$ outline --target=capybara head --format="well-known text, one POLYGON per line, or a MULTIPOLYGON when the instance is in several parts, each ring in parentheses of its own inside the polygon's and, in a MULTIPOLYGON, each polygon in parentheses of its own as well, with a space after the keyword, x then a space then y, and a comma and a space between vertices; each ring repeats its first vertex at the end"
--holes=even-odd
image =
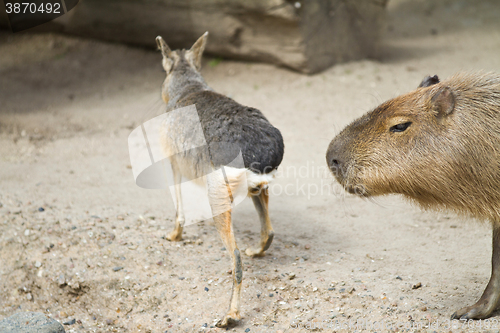
POLYGON ((190 50, 178 50, 172 51, 160 35, 156 37, 157 46, 161 50, 163 58, 162 63, 164 69, 166 73, 166 78, 162 86, 162 98, 167 105, 171 96, 179 93, 179 89, 188 85, 187 83, 196 82, 205 83, 199 72, 201 69, 201 62, 203 53, 207 42, 208 32, 205 32, 193 45, 190 50))
POLYGON ((326 154, 327 162, 333 174, 347 191, 363 196, 373 196, 393 193, 402 194, 414 200, 426 208, 445 208, 469 215, 500 221, 500 76, 493 74, 458 74, 442 82, 436 77, 426 77, 416 90, 387 101, 350 124, 331 141, 326 154))

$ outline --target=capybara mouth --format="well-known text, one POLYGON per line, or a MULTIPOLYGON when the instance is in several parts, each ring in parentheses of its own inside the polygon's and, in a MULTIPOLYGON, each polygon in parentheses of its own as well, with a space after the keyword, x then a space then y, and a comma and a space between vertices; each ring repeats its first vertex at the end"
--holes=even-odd
POLYGON ((370 195, 365 186, 361 184, 351 185, 353 184, 348 184, 344 185, 343 183, 344 188, 348 193, 356 195, 362 197, 369 197, 370 195))

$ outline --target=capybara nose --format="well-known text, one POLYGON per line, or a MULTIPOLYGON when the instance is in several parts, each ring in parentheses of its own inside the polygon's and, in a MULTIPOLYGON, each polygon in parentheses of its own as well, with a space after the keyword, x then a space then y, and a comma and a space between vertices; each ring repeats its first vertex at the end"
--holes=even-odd
POLYGON ((339 159, 334 157, 334 158, 331 159, 330 164, 331 168, 338 168, 340 166, 340 162, 339 159))
POLYGON ((338 152, 334 147, 330 147, 330 148, 327 153, 326 160, 327 158, 327 163, 330 169, 335 176, 338 172, 341 171, 344 164, 343 160, 338 152))

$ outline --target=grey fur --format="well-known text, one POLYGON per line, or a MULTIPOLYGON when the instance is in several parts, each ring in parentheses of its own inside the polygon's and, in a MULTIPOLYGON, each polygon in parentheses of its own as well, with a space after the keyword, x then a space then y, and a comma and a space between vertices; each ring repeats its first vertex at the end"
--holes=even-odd
MULTIPOLYGON (((206 83, 201 75, 189 60, 189 51, 182 50, 170 52, 173 63, 167 74, 163 89, 168 97, 167 112, 176 109, 195 104, 208 147, 208 151, 186 152, 183 158, 195 158, 198 165, 208 165, 212 163, 214 168, 227 165, 236 158, 240 150, 242 154, 245 167, 259 173, 268 173, 276 169, 282 161, 284 150, 283 139, 279 130, 272 126, 261 112, 254 108, 244 106, 229 98, 213 91, 206 83)), ((179 145, 193 139, 188 130, 194 126, 190 119, 183 119, 179 118, 170 120, 166 125, 165 132, 171 131, 181 135, 176 140, 179 145)))

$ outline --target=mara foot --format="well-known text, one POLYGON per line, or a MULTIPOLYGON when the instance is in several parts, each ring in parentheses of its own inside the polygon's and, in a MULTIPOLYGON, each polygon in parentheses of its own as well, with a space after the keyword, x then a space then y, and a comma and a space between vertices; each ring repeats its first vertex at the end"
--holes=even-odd
POLYGON ((235 326, 236 325, 240 323, 241 318, 239 314, 240 313, 235 312, 231 313, 231 312, 227 314, 226 314, 223 319, 219 320, 216 325, 216 327, 222 328, 235 326))
POLYGON ((265 255, 265 251, 259 248, 260 249, 254 249, 248 248, 245 250, 245 254, 248 256, 253 257, 261 257, 265 255))
POLYGON ((178 232, 177 230, 174 230, 172 231, 166 235, 166 239, 170 241, 181 241, 182 239, 182 232, 178 232))

